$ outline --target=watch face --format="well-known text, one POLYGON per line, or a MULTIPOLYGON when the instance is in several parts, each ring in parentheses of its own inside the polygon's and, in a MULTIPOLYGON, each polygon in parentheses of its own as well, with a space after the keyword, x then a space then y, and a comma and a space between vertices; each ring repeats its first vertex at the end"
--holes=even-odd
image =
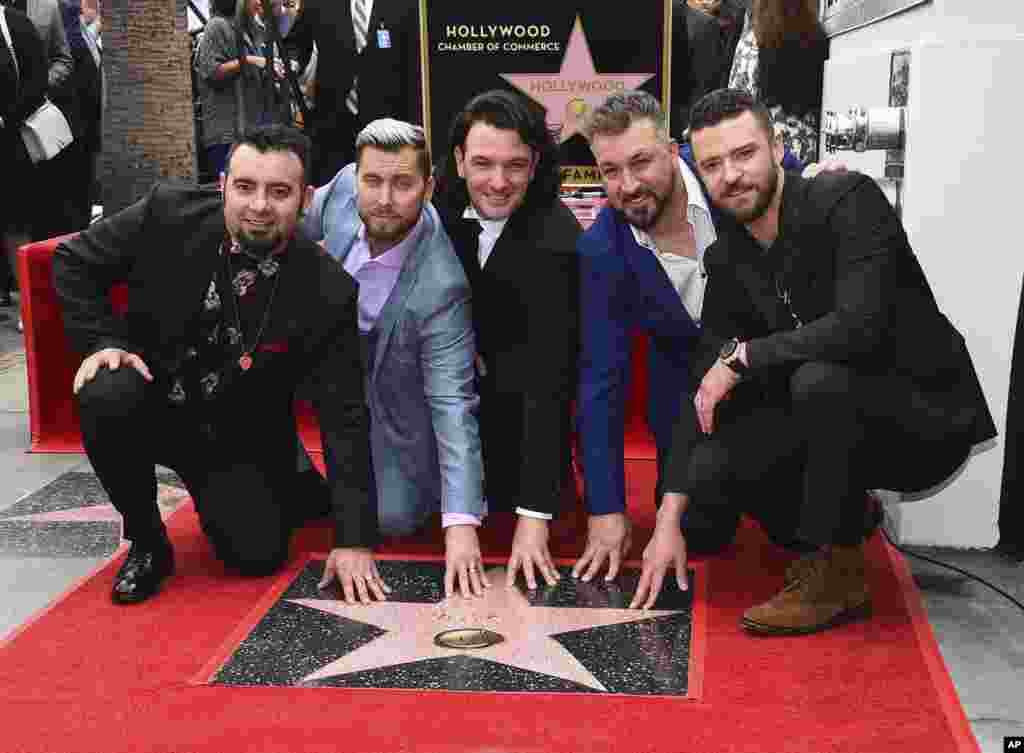
POLYGON ((720 358, 727 361, 735 352, 738 346, 737 340, 730 340, 724 343, 720 351, 720 358))

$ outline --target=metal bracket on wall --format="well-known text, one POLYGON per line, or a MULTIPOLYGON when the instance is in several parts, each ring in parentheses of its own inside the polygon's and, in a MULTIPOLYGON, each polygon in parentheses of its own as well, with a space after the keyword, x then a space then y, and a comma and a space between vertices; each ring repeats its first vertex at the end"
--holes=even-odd
POLYGON ((821 20, 827 34, 831 37, 869 25, 917 6, 932 2, 932 0, 821 0, 821 20))

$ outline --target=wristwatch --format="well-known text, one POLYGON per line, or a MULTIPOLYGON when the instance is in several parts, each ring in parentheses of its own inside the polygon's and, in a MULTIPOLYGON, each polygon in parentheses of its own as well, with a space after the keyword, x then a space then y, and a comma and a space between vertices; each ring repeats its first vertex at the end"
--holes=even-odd
POLYGON ((739 349, 740 341, 735 338, 725 342, 720 350, 719 359, 723 364, 731 369, 739 376, 743 376, 747 373, 748 368, 741 359, 739 353, 739 349))

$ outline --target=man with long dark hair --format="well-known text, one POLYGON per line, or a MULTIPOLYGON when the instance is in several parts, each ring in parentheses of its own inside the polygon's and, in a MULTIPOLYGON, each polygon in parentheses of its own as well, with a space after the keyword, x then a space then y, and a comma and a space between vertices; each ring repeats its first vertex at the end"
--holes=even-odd
POLYGON ((474 326, 478 343, 478 383, 481 400, 480 421, 487 501, 491 509, 515 510, 519 515, 508 572, 509 583, 522 568, 528 587, 536 587, 535 567, 550 585, 559 578, 548 548, 548 522, 557 512, 570 478, 570 414, 575 382, 577 347, 578 266, 575 245, 581 226, 559 197, 560 179, 556 148, 541 108, 514 91, 494 90, 475 96, 453 120, 437 203, 472 288, 474 326))

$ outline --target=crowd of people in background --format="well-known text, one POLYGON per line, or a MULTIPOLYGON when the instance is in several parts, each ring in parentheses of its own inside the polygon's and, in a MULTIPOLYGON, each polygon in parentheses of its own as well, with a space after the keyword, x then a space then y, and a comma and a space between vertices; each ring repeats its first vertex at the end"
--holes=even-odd
MULTIPOLYGON (((420 92, 418 4, 409 0, 270 0, 264 8, 264 0, 210 0, 191 7, 201 25, 193 36, 193 82, 198 105, 197 136, 200 182, 216 182, 233 138, 251 125, 294 122, 304 127, 314 146, 314 183, 323 185, 353 159, 355 136, 364 125, 382 116, 420 123, 420 92), (263 18, 267 9, 274 19, 269 25, 263 18)), ((8 261, 0 272, 0 306, 10 306, 15 285, 14 250, 23 243, 78 230, 88 225, 100 196, 98 184, 105 89, 102 55, 100 0, 0 0, 7 9, 18 66, 6 46, 0 52, 0 150, 16 185, 27 187, 0 217, 3 252, 8 261), (37 109, 46 96, 65 114, 74 136, 73 144, 51 160, 33 165, 17 137, 17 125, 37 109), (46 203, 33 201, 46 185, 46 203)), ((724 87, 744 89, 766 102, 793 160, 806 163, 816 159, 823 64, 829 48, 812 0, 673 0, 672 136, 684 138, 690 106, 706 93, 724 87)))
POLYGON ((3 5, 9 39, 0 48, 0 157, 9 186, 16 186, 0 216, 0 238, 4 259, 0 273, 0 306, 12 306, 11 292, 16 288, 14 255, 18 246, 30 240, 47 238, 87 227, 98 195, 97 162, 102 146, 102 125, 105 89, 102 59, 100 0, 6 0, 3 5), (52 159, 33 163, 20 135, 21 125, 49 98, 66 117, 74 141, 52 159))

